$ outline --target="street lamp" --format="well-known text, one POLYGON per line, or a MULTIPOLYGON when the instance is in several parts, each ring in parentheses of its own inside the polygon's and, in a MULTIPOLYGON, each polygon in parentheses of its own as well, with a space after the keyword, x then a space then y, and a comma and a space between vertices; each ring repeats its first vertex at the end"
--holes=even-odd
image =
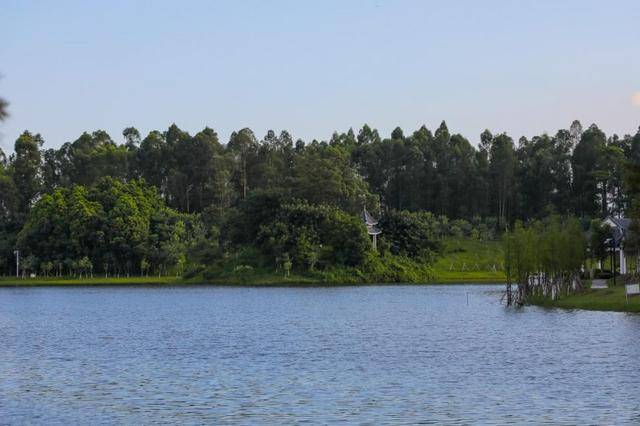
POLYGON ((615 252, 615 238, 612 237, 605 240, 605 244, 608 244, 610 248, 610 255, 611 265, 613 280, 613 285, 615 288, 616 284, 616 268, 615 257, 616 259, 615 252))

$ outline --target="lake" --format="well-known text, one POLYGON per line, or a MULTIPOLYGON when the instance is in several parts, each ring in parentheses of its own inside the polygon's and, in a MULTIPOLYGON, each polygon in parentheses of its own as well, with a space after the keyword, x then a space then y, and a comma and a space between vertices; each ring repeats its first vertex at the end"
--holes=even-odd
POLYGON ((444 285, 287 288, 159 287, 0 288, 0 423, 61 424, 163 423, 167 424, 236 423, 243 424, 338 423, 402 424, 411 423, 463 424, 474 423, 513 424, 639 424, 640 412, 640 314, 554 310, 532 307, 517 310, 500 305, 501 285, 444 285))

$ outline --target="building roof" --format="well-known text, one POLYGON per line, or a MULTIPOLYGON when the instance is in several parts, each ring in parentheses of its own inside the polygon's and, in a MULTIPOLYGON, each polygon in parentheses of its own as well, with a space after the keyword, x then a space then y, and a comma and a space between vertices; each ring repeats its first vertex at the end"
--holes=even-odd
POLYGON ((373 225, 367 225, 367 231, 369 235, 377 235, 381 234, 382 231, 377 227, 373 225))
POLYGON ((361 217, 367 229, 367 233, 370 235, 377 235, 381 234, 381 230, 377 227, 378 221, 372 216, 370 214, 366 209, 366 207, 364 207, 362 212, 361 217))
POLYGON ((612 228, 618 228, 624 231, 625 232, 628 230, 631 223, 631 220, 627 218, 618 218, 610 216, 605 219, 605 221, 609 221, 613 224, 612 228))
POLYGON ((629 227, 631 223, 631 220, 627 218, 618 218, 610 216, 605 219, 604 222, 610 225, 615 244, 617 247, 624 240, 628 231, 629 227))
POLYGON ((365 206, 362 212, 361 217, 364 223, 369 226, 377 225, 378 221, 372 216, 370 214, 367 210, 365 206))

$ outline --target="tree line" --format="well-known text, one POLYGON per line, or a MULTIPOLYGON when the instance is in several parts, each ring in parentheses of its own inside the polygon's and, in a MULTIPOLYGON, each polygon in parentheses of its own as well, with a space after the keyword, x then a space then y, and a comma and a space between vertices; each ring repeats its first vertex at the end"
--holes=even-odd
MULTIPOLYGON (((444 122, 433 133, 424 126, 407 135, 398 127, 385 139, 366 124, 357 132, 336 133, 327 141, 297 141, 286 131, 270 131, 260 140, 248 127, 232 133, 226 144, 221 143, 216 132, 209 127, 193 135, 172 125, 165 131, 151 131, 144 137, 133 127, 125 128, 120 144, 104 131, 87 132, 57 149, 45 149, 43 136, 26 131, 16 140, 12 155, 0 155, 0 267, 8 271, 14 249, 21 246, 33 256, 60 266, 88 258, 94 267, 117 271, 177 268, 179 255, 167 255, 170 260, 163 261, 158 254, 174 242, 184 257, 188 247, 208 246, 207 250, 221 258, 231 247, 249 244, 280 266, 285 254, 295 266, 312 269, 332 262, 352 266, 366 261, 366 255, 357 247, 367 236, 348 227, 364 206, 386 221, 382 249, 394 254, 425 257, 437 252, 438 228, 447 223, 446 232, 499 232, 516 221, 542 218, 553 212, 587 219, 625 212, 633 204, 624 182, 630 171, 628 164, 640 164, 640 134, 608 137, 594 124, 585 130, 577 120, 567 129, 515 141, 507 134, 482 133, 477 147, 460 134, 452 134, 444 122), (351 235, 354 246, 341 252, 327 225, 351 235), (69 239, 67 243, 52 241, 59 246, 47 247, 42 238, 54 229, 69 239), (250 226, 233 227, 251 207, 255 209, 248 219, 264 218, 250 226), (53 214, 66 224, 64 230, 44 222, 53 214), (119 249, 112 245, 121 230, 128 247, 119 249), (271 204, 278 206, 271 216, 258 215, 271 204), (92 210, 98 218, 87 224, 80 221, 92 210), (68 252, 61 259, 43 258, 64 249, 68 252), (306 215, 316 219, 296 225, 296 218, 306 215), (198 241, 197 233, 208 236, 213 242, 198 241), (399 232, 408 223, 413 224, 407 235, 399 232), (145 237, 135 238, 141 228, 145 237), (90 229, 91 238, 81 236, 90 229)), ((195 250, 188 258, 209 257, 195 250)))
POLYGON ((133 127, 123 130, 123 143, 118 144, 104 131, 83 134, 74 141, 63 144, 59 149, 42 149, 44 141, 40 135, 25 132, 16 141, 14 153, 8 158, 2 153, 3 170, 13 176, 13 189, 19 193, 22 211, 40 194, 76 184, 89 186, 105 175, 124 180, 139 178, 156 187, 169 206, 183 212, 199 212, 212 205, 224 207, 247 197, 248 192, 259 189, 273 189, 314 202, 327 202, 348 209, 359 209, 362 197, 377 198, 384 208, 414 211, 424 210, 453 218, 496 217, 501 223, 543 215, 549 210, 590 218, 624 211, 628 202, 622 189, 625 162, 640 162, 640 134, 607 137, 595 124, 584 130, 577 120, 569 128, 560 130, 553 136, 545 134, 528 139, 520 138, 517 143, 505 133, 494 135, 487 130, 482 133, 477 148, 460 134, 451 134, 444 122, 433 133, 424 126, 407 136, 397 127, 388 138, 381 138, 376 130, 365 125, 357 132, 335 133, 329 141, 295 142, 289 133, 269 131, 260 141, 248 127, 233 133, 224 146, 213 129, 207 127, 193 136, 172 124, 165 132, 151 131, 145 138, 133 127))

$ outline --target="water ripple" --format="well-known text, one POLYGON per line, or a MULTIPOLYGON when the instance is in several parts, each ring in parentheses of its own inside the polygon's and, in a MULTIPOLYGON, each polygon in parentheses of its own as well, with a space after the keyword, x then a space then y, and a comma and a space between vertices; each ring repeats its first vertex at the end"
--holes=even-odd
POLYGON ((640 424, 640 375, 636 363, 640 352, 640 315, 531 308, 512 310, 499 305, 498 286, 375 286, 334 288, 223 288, 219 287, 133 288, 0 289, 0 423, 19 424, 285 424, 289 423, 432 424, 640 424))

